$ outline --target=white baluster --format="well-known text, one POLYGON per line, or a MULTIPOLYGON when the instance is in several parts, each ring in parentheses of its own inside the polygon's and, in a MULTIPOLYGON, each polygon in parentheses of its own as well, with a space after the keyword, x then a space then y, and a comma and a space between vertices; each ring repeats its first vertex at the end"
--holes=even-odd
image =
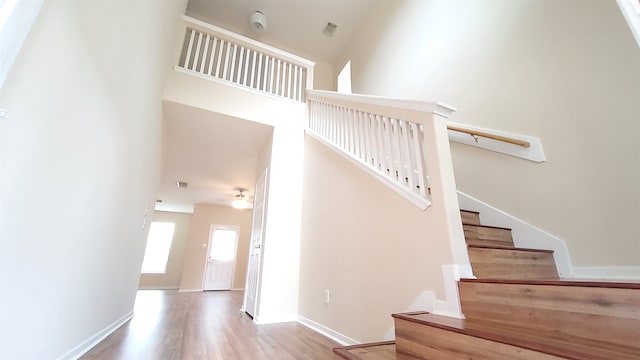
POLYGON ((204 33, 200 32, 198 34, 198 39, 195 52, 194 61, 191 70, 196 71, 197 71, 197 68, 198 62, 200 59, 200 52, 203 34, 204 33))
POLYGON ((242 84, 240 80, 241 80, 242 70, 243 63, 244 51, 245 48, 242 46, 238 46, 240 54, 239 55, 237 70, 236 78, 235 83, 238 84, 242 84))
POLYGON ((253 51, 252 63, 251 72, 250 87, 253 88, 254 88, 254 82, 256 73, 257 63, 257 51, 253 51))
POLYGON ((423 137, 424 137, 423 132, 422 125, 414 124, 413 135, 414 138, 413 143, 414 148, 413 151, 416 157, 415 171, 418 178, 417 181, 417 186, 419 186, 419 191, 421 195, 426 196, 427 192, 426 185, 426 172, 424 166, 423 137))
POLYGON ((275 93, 276 95, 280 95, 281 94, 280 89, 280 75, 281 61, 279 58, 277 61, 277 68, 276 85, 276 89, 275 93))
POLYGON ((188 45, 185 60, 185 64, 184 62, 183 68, 188 69, 191 67, 189 65, 192 53, 193 45, 195 37, 195 30, 190 28, 191 32, 190 37, 188 45))
POLYGON ((266 92, 267 91, 268 71, 269 58, 271 58, 267 55, 265 55, 264 70, 264 74, 262 80, 262 90, 266 92))
POLYGON ((213 37, 213 39, 211 47, 211 54, 209 60, 208 71, 208 75, 211 76, 212 76, 214 60, 217 48, 217 43, 218 39, 215 37, 213 37))
POLYGON ((298 67, 299 73, 298 82, 298 94, 297 99, 300 101, 304 101, 304 90, 303 86, 304 72, 304 68, 302 67, 298 67))
POLYGON ((229 76, 227 80, 233 82, 236 72, 236 61, 238 50, 238 46, 237 44, 233 44, 233 50, 232 54, 230 71, 229 76))
POLYGON ((204 74, 205 72, 206 61, 208 53, 209 44, 210 40, 210 35, 207 34, 206 36, 202 59, 200 68, 199 72, 204 74))
POLYGON ((248 86, 247 81, 248 76, 249 72, 250 54, 250 52, 251 50, 247 48, 246 51, 244 66, 243 82, 242 83, 243 86, 248 86))
POLYGON ((415 183, 412 172, 413 172, 413 162, 411 156, 409 134, 410 129, 412 125, 411 123, 402 120, 401 125, 401 129, 400 148, 401 154, 403 175, 406 186, 413 192, 417 191, 416 190, 415 183))
POLYGON ((292 99, 294 100, 298 100, 297 97, 297 78, 298 74, 297 70, 297 66, 294 66, 293 68, 294 72, 293 77, 294 78, 293 85, 293 95, 292 99))
POLYGON ((225 59, 222 79, 227 80, 229 76, 229 67, 231 52, 231 48, 232 44, 229 42, 227 42, 227 46, 225 59))
POLYGON ((268 92, 273 94, 274 76, 275 59, 274 57, 270 57, 269 76, 269 87, 268 92))
POLYGON ((260 85, 262 82, 262 76, 263 78, 262 69, 263 59, 263 55, 261 52, 259 55, 258 71, 257 82, 257 89, 259 90, 263 90, 260 85))
POLYGON ((220 78, 220 71, 222 62, 222 58, 224 50, 224 45, 225 43, 223 39, 221 39, 220 42, 220 47, 218 51, 218 56, 217 60, 215 76, 216 78, 220 78))
POLYGON ((292 65, 290 62, 288 65, 288 81, 287 94, 287 98, 291 99, 292 98, 291 96, 292 78, 292 65))

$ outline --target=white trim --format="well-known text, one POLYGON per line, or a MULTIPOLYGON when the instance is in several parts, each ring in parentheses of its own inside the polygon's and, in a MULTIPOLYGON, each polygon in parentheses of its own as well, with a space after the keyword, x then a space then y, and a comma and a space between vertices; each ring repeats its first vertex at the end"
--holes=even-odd
POLYGON ((139 285, 138 290, 179 290, 179 286, 140 286, 139 285))
POLYGON ((640 47, 640 2, 637 0, 617 0, 618 5, 639 47, 640 47))
POLYGON ((433 312, 434 314, 439 315, 462 319, 464 317, 461 309, 458 290, 458 282, 461 277, 469 278, 473 278, 470 265, 448 264, 450 265, 442 265, 442 269, 446 300, 435 300, 433 312))
POLYGON ((347 346, 360 344, 360 342, 325 326, 311 320, 303 316, 298 316, 298 323, 299 323, 320 334, 327 337, 343 346, 347 346))
POLYGON ((0 89, 2 88, 16 58, 43 4, 43 0, 20 1, 16 0, 9 0, 4 2, 0 6, 0 89))
POLYGON ((378 106, 389 108, 415 111, 431 113, 447 118, 457 109, 442 102, 437 102, 410 100, 395 98, 356 94, 342 94, 330 91, 314 90, 307 90, 307 99, 312 98, 318 100, 328 99, 335 101, 347 101, 350 103, 355 103, 378 106))
POLYGON ((183 293, 181 292, 203 292, 203 289, 202 288, 198 289, 185 289, 181 288, 180 287, 179 292, 183 293))
POLYGON ((631 280, 640 281, 640 266, 575 266, 573 269, 573 277, 577 279, 591 279, 598 280, 596 279, 617 280, 631 280))
POLYGON ((259 324, 270 324, 277 323, 294 322, 298 322, 298 314, 274 314, 276 315, 260 316, 254 316, 254 323, 259 324))
POLYGON ((134 314, 133 310, 132 310, 105 328, 77 346, 65 354, 58 358, 58 360, 74 360, 78 359, 111 334, 127 322, 132 318, 134 314))
POLYGON ((246 91, 263 96, 267 96, 275 100, 278 100, 286 102, 290 104, 295 104, 301 106, 306 106, 305 102, 293 99, 267 92, 255 89, 247 86, 241 85, 231 81, 222 79, 204 74, 193 70, 186 69, 180 66, 176 65, 174 67, 174 71, 185 74, 191 76, 195 76, 208 81, 213 81, 226 86, 230 86, 241 90, 246 91))
POLYGON ((525 141, 530 143, 530 147, 525 147, 496 140, 485 138, 479 136, 475 138, 468 134, 452 130, 448 130, 449 138, 452 141, 508 155, 525 159, 536 162, 542 162, 546 161, 544 151, 540 139, 536 137, 528 135, 516 134, 469 125, 451 122, 447 122, 448 125, 466 129, 473 130, 499 136, 525 141))
POLYGON ((475 211, 479 211, 482 225, 498 226, 512 229, 513 240, 516 247, 543 249, 548 249, 554 251, 553 257, 558 271, 558 275, 562 278, 569 278, 573 277, 573 269, 566 242, 560 238, 521 220, 473 197, 462 192, 458 191, 458 197, 461 209, 475 211))
POLYGON ((221 35, 227 39, 232 39, 243 45, 247 45, 253 49, 258 49, 265 53, 288 61, 307 68, 310 72, 314 70, 315 62, 260 42, 205 22, 196 19, 187 15, 183 15, 181 20, 201 28, 216 32, 216 34, 221 35))
POLYGON ((431 205, 431 201, 399 185, 384 175, 376 171, 358 159, 329 142, 325 140, 310 129, 305 130, 305 134, 325 145, 342 157, 350 161, 380 181, 390 189, 402 196, 421 209, 424 210, 431 205))

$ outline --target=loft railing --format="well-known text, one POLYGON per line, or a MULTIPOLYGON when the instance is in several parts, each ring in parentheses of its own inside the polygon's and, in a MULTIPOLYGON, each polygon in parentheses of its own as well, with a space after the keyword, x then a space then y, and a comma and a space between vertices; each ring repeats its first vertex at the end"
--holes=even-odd
POLYGON ((419 206, 426 208, 429 203, 429 190, 428 175, 425 158, 426 151, 424 146, 425 132, 424 124, 432 120, 432 115, 447 116, 454 110, 441 104, 416 102, 357 95, 346 95, 321 91, 308 91, 309 117, 309 128, 313 136, 338 149, 367 170, 375 174, 394 190, 398 190, 419 206))
POLYGON ((300 102, 305 102, 305 90, 313 88, 313 62, 212 25, 184 16, 183 20, 187 23, 182 49, 177 69, 198 75, 202 77, 227 82, 264 93, 300 102))

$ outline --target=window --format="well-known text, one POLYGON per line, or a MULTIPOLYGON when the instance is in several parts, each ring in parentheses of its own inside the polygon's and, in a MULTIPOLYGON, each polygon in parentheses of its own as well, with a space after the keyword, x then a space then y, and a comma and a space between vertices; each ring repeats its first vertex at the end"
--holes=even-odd
POLYGON ((337 87, 338 93, 350 94, 352 93, 351 84, 351 68, 350 61, 348 61, 338 75, 337 87))
POLYGON ((152 222, 150 226, 144 258, 141 273, 162 274, 166 273, 166 267, 170 251, 173 238, 175 225, 174 223, 158 222, 152 222))

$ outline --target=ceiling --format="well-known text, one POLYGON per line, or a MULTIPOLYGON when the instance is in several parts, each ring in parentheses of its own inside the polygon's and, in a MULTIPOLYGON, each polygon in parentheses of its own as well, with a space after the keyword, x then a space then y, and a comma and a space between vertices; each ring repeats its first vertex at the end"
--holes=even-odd
MULTIPOLYGON (((192 212, 194 204, 203 203, 229 206, 237 193, 233 188, 240 187, 247 188, 250 197, 254 194, 255 170, 259 152, 272 133, 272 127, 175 103, 164 101, 166 139, 165 144, 165 163, 157 198, 163 201, 156 203, 156 210, 192 212), (188 182, 188 187, 184 189, 176 187, 178 181, 188 182)), ((189 0, 185 14, 193 17, 301 56, 333 64, 343 49, 355 34, 375 0, 189 0), (249 18, 257 9, 265 13, 268 23, 266 31, 259 36, 251 31, 249 18), (328 22, 336 24, 337 28, 332 37, 322 34, 328 22)))
POLYGON ((373 3, 381 0, 189 0, 185 14, 268 44, 291 52, 300 56, 323 60, 333 64, 341 52, 354 36, 368 13, 373 3), (251 31, 249 17, 256 11, 264 12, 268 23, 266 31, 258 36, 251 31), (332 37, 322 33, 328 22, 335 23, 337 27, 332 37))
POLYGON ((163 201, 156 204, 156 210, 192 212, 194 204, 199 203, 215 204, 229 206, 237 193, 233 188, 240 187, 249 189, 248 194, 252 196, 256 177, 256 166, 258 155, 272 133, 272 127, 265 125, 171 102, 165 100, 164 105, 166 138, 165 143, 165 162, 159 190, 156 198, 163 201), (188 182, 187 188, 178 188, 177 181, 188 182))

